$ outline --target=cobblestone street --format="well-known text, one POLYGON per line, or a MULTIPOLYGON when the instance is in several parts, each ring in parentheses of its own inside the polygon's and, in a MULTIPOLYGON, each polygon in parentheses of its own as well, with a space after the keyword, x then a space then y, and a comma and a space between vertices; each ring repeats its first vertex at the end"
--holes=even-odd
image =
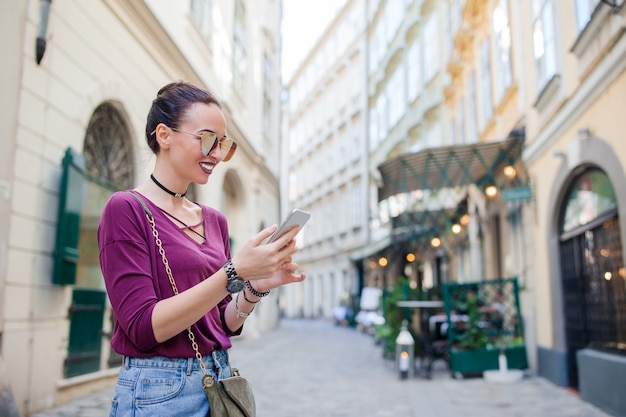
MULTIPOLYGON (((581 400, 578 396, 539 377, 529 376, 514 384, 498 384, 475 378, 458 380, 451 378, 444 362, 437 362, 431 381, 420 377, 403 380, 398 377, 391 362, 382 358, 381 347, 376 345, 372 337, 351 328, 338 327, 326 321, 306 320, 283 320, 277 329, 257 338, 245 337, 235 339, 230 360, 253 385, 257 402, 258 417, 389 417, 393 416, 424 417, 610 417, 608 414, 581 400)), ((110 389, 58 408, 35 414, 32 417, 104 417, 108 415, 110 399, 114 390, 110 389)))

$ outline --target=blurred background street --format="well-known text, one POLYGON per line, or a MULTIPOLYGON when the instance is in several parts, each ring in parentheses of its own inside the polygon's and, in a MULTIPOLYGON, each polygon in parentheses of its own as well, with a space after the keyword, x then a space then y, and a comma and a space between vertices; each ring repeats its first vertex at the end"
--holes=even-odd
MULTIPOLYGON (((393 361, 382 359, 381 347, 375 344, 373 337, 352 328, 341 327, 324 320, 288 320, 282 320, 278 328, 259 337, 235 339, 231 354, 231 361, 252 384, 256 396, 258 417, 550 417, 608 417, 609 415, 580 399, 575 393, 556 386, 539 377, 529 375, 517 383, 503 384, 488 382, 481 378, 453 379, 445 363, 436 363, 431 380, 420 377, 401 379, 395 370, 393 361)), ((96 395, 89 396, 61 407, 34 414, 31 417, 107 417, 112 389, 107 389, 96 395)))
POLYGON ((0 0, 0 103, 1 147, 0 158, 0 417, 26 417, 61 405, 66 416, 106 415, 110 395, 87 396, 114 386, 121 357, 110 345, 114 317, 101 274, 97 233, 103 207, 114 192, 135 188, 150 178, 154 157, 146 142, 146 111, 162 85, 181 79, 211 91, 222 102, 230 136, 239 144, 236 157, 215 167, 207 184, 189 183, 185 198, 222 211, 228 220, 232 255, 265 226, 279 224, 294 207, 311 213, 311 219, 297 237, 299 249, 295 259, 308 279, 273 291, 246 322, 246 334, 233 349, 234 362, 256 385, 261 417, 293 416, 476 415, 595 417, 599 411, 626 417, 626 122, 626 0, 57 0, 0 0), (404 321, 418 351, 449 362, 436 361, 432 379, 398 380, 392 365, 401 345, 397 342, 404 321), (495 385, 482 378, 455 380, 449 374, 480 374, 498 367, 503 358, 511 375, 525 373, 530 376, 513 385, 495 385))

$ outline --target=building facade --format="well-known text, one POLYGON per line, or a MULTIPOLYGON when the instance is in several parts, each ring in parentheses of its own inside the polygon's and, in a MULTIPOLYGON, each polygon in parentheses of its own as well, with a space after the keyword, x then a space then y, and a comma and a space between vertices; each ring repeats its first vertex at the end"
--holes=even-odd
MULTIPOLYGON (((368 229, 362 247, 337 246, 334 258, 345 252, 360 275, 362 286, 390 287, 404 275, 412 286, 430 294, 444 283, 469 283, 511 277, 518 281, 526 350, 531 370, 559 385, 579 390, 583 398, 617 415, 626 414, 626 405, 613 380, 623 381, 626 313, 624 254, 624 171, 623 121, 619 116, 625 106, 624 1, 584 0, 536 0, 525 2, 502 0, 424 0, 406 1, 364 0, 359 2, 367 17, 364 66, 367 94, 365 147, 369 174, 367 198, 368 229)), ((290 85, 293 103, 304 103, 292 109, 289 140, 298 151, 295 164, 298 184, 290 201, 307 206, 307 197, 324 204, 317 190, 324 189, 329 202, 342 191, 341 170, 331 171, 320 161, 306 179, 319 188, 309 186, 298 172, 307 154, 325 162, 335 160, 333 121, 338 119, 340 98, 324 100, 351 85, 337 77, 327 79, 315 60, 335 26, 331 24, 290 85), (316 111, 321 108, 332 115, 320 118, 316 111), (308 79, 315 88, 300 88, 308 79), (316 123, 304 123, 310 116, 316 123)), ((306 231, 304 254, 309 256, 329 234, 328 244, 337 240, 337 210, 316 212, 306 231)), ((320 303, 302 299, 312 315, 320 303)), ((356 7, 356 2, 348 2, 346 10, 356 7)))
MULTIPOLYGON (((223 103, 230 134, 240 146, 235 159, 218 167, 205 187, 192 186, 191 197, 223 211, 228 216, 234 252, 263 227, 280 221, 278 170, 280 127, 280 40, 281 2, 271 0, 222 2, 193 0, 181 2, 154 0, 128 2, 113 0, 19 1, 2 3, 0 16, 5 34, 0 46, 8 62, 2 69, 2 119, 7 127, 0 164, 0 297, 0 379, 11 404, 1 404, 8 410, 11 406, 25 415, 110 385, 116 379, 120 358, 110 348, 111 315, 99 270, 96 231, 101 207, 113 190, 131 188, 148 179, 154 159, 145 143, 145 116, 159 88, 171 81, 183 80, 211 90, 223 103)), ((254 334, 274 327, 278 319, 278 296, 272 295, 247 323, 245 333, 254 334)))
POLYGON ((289 98, 284 117, 286 140, 284 149, 286 159, 283 188, 283 213, 297 207, 311 213, 312 218, 301 233, 301 248, 298 254, 298 263, 307 274, 307 279, 302 285, 285 287, 285 311, 289 316, 330 318, 335 307, 348 303, 352 296, 359 293, 362 284, 360 272, 349 257, 350 253, 367 242, 369 229, 367 197, 369 181, 366 146, 367 104, 365 70, 366 55, 365 32, 365 3, 359 0, 347 2, 311 50, 288 84, 289 98))

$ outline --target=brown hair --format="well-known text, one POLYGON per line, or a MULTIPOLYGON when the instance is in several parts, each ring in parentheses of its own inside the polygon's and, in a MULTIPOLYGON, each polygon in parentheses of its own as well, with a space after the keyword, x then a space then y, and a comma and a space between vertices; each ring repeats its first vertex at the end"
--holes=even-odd
POLYGON ((159 153, 160 147, 156 139, 154 132, 158 124, 161 123, 173 128, 178 128, 186 110, 195 103, 213 104, 217 106, 221 109, 222 105, 215 96, 208 91, 197 87, 192 84, 182 81, 178 81, 166 85, 159 90, 156 97, 153 101, 147 117, 146 130, 146 137, 148 145, 155 154, 159 153))

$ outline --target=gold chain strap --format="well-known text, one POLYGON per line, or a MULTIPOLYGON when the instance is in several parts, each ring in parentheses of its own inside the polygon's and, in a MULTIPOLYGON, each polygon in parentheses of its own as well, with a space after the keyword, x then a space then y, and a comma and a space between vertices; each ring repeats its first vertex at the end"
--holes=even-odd
MULTIPOLYGON (((155 237, 155 240, 171 285, 175 295, 179 294, 177 287, 175 282, 161 241, 153 219, 152 217, 147 215, 148 220, 152 229, 153 236, 155 237)), ((202 380, 204 385, 208 375, 210 377, 207 371, 200 352, 193 332, 190 325, 187 329, 188 336, 202 371, 205 376, 202 380)))

